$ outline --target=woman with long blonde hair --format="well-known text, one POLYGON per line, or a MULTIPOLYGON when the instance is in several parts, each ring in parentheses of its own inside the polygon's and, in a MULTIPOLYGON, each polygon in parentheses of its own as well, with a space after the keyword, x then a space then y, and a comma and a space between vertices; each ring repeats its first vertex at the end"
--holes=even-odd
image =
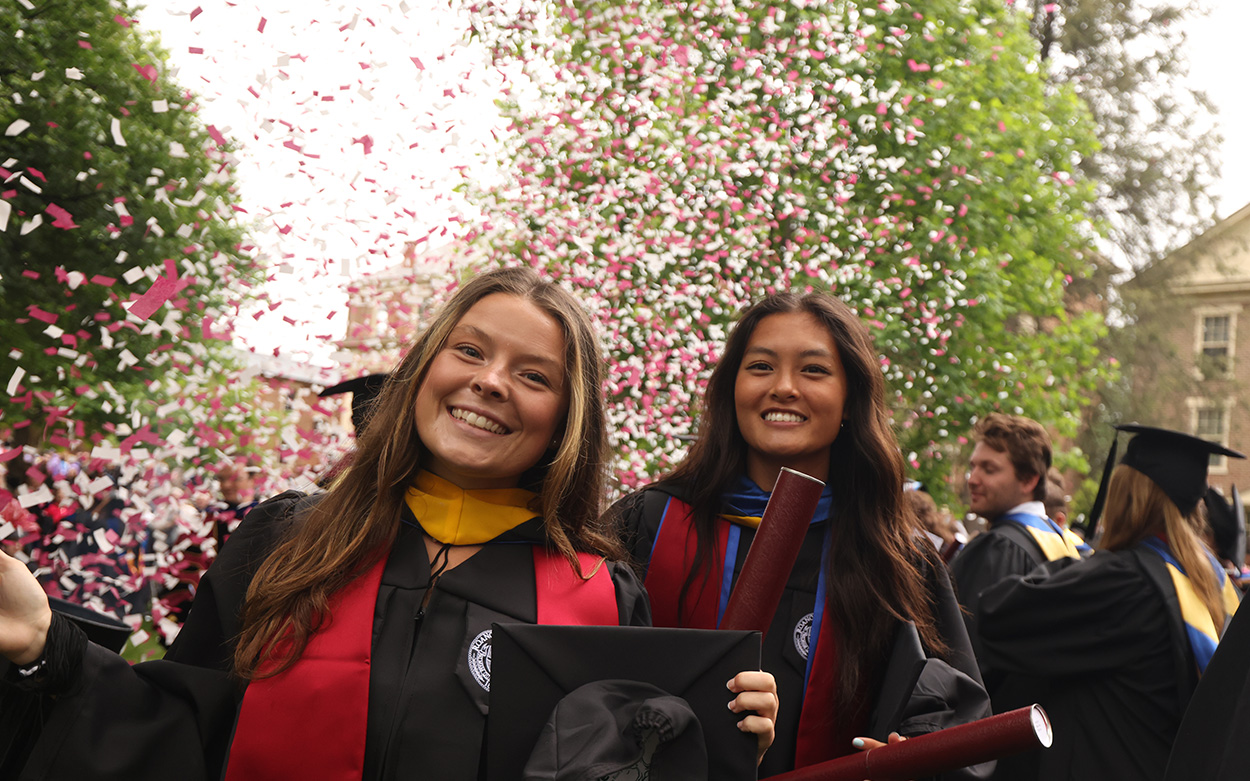
POLYGON ((998 777, 1018 779, 1161 779, 1184 710, 1238 602, 1234 587, 1202 541, 1204 522, 1202 503, 1210 456, 1245 458, 1241 453, 1188 435, 1134 424, 1116 427, 1134 435, 1121 462, 1109 476, 1103 534, 1096 553, 1089 559, 1050 562, 1025 577, 1013 577, 981 593, 978 627, 988 666, 1022 702, 1040 701, 1055 723, 1055 744, 1047 751, 1000 763, 998 777))
POLYGON ((187 623, 164 661, 134 666, 86 641, 79 630, 51 613, 42 591, 22 563, 0 554, 0 652, 11 663, 0 709, 7 717, 11 696, 34 698, 30 739, 0 758, 0 770, 33 778, 308 778, 345 779, 415 777, 468 781, 480 777, 490 675, 491 623, 646 624, 649 617, 644 593, 628 567, 618 563, 624 550, 598 523, 604 481, 605 424, 600 355, 590 320, 570 294, 528 269, 513 268, 481 274, 462 286, 392 371, 349 464, 323 495, 285 494, 256 507, 236 530, 200 586, 187 623))

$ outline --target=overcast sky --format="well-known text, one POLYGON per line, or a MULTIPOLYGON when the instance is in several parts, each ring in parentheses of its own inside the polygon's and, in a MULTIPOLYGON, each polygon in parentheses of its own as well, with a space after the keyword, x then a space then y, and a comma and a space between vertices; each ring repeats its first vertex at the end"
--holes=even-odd
MULTIPOLYGON (((204 119, 241 145, 237 172, 243 203, 259 227, 260 244, 278 272, 269 294, 281 304, 240 323, 240 333, 260 353, 279 348, 287 357, 316 356, 319 363, 329 363, 323 337, 340 338, 345 328, 343 283, 363 269, 396 263, 408 241, 432 247, 445 242, 464 206, 451 188, 459 181, 458 166, 485 175, 494 136, 503 132, 493 102, 502 88, 501 76, 486 66, 483 51, 462 39, 466 23, 446 10, 446 0, 372 0, 368 2, 323 2, 319 0, 151 0, 139 17, 142 26, 158 31, 177 71, 176 78, 199 95, 204 119)), ((1222 177, 1216 188, 1221 218, 1250 203, 1250 112, 1244 38, 1250 30, 1250 0, 1203 0, 1212 13, 1189 23, 1191 80, 1210 95, 1220 112, 1222 177)))

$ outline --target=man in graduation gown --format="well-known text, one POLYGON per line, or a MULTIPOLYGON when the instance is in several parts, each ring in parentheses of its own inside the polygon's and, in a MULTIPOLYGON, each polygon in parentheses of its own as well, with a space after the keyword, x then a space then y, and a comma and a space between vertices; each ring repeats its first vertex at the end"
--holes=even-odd
POLYGON ((997 712, 1004 710, 995 694, 977 639, 976 616, 982 593, 985 589, 1012 575, 1025 575, 1044 562, 1066 558, 1078 558, 1089 550, 1082 541, 1047 517, 1044 504, 1047 483, 1046 476, 1051 466, 1052 453, 1049 435, 1038 422, 1025 417, 992 413, 978 423, 975 429, 976 445, 971 457, 967 484, 970 497, 970 510, 990 522, 989 529, 973 538, 952 560, 951 571, 970 637, 997 712))

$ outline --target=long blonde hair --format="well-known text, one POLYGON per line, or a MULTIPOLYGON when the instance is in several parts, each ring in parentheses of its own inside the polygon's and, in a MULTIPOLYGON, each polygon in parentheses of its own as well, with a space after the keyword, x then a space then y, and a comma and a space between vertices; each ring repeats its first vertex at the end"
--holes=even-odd
POLYGON ((1175 504, 1153 480, 1132 467, 1121 464, 1116 467, 1110 479, 1101 548, 1111 551, 1127 549, 1149 536, 1161 533, 1166 534, 1169 546, 1186 573, 1197 594, 1211 616, 1217 631, 1222 631, 1225 620, 1225 611, 1217 577, 1201 538, 1205 522, 1201 502, 1189 513, 1183 515, 1175 504))
POLYGON ((406 491, 416 477, 424 448, 415 423, 415 401, 429 366, 465 313, 482 298, 495 293, 514 295, 537 306, 560 323, 565 339, 564 367, 570 392, 569 407, 558 446, 553 446, 520 480, 520 485, 539 494, 533 510, 543 517, 547 535, 553 546, 580 572, 576 550, 591 551, 615 560, 625 557, 619 542, 599 522, 605 485, 607 432, 602 390, 602 361, 590 319, 571 294, 527 268, 507 268, 479 275, 462 287, 421 334, 388 379, 376 401, 349 466, 337 478, 322 499, 302 515, 297 528, 266 558, 249 585, 234 660, 236 674, 245 679, 269 677, 291 667, 326 618, 329 598, 385 553, 395 538, 406 491))

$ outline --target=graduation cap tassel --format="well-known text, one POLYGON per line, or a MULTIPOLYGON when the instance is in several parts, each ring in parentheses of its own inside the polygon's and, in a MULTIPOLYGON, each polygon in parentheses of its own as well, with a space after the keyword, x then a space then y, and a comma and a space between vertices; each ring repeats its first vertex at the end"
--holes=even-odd
POLYGON ((1115 466, 1118 447, 1118 430, 1117 430, 1110 448, 1094 503, 1083 529, 1086 541, 1092 544, 1096 535, 1098 523, 1105 504, 1111 473, 1115 466))

